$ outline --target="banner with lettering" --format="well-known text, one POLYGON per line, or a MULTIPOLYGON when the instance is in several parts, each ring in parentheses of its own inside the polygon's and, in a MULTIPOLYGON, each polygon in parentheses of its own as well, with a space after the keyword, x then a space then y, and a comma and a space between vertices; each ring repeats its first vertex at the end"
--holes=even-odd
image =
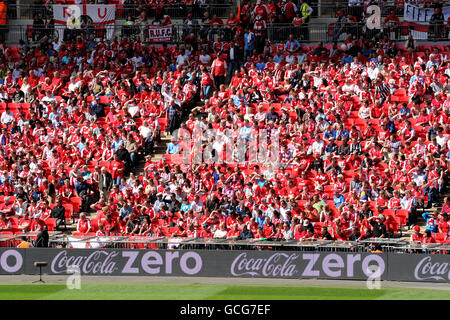
POLYGON ((171 25, 162 26, 156 25, 150 25, 149 28, 149 42, 167 42, 172 40, 172 34, 173 26, 171 25))
POLYGON ((88 25, 92 28, 95 28, 100 26, 104 26, 106 30, 106 35, 108 39, 111 39, 114 33, 115 15, 115 5, 101 5, 82 4, 78 5, 53 5, 53 11, 55 26, 59 33, 60 39, 62 39, 64 29, 81 29, 83 16, 87 18, 88 25))
MULTIPOLYGON (((411 33, 414 39, 428 39, 429 31, 429 22, 431 18, 434 13, 434 8, 423 8, 410 4, 405 3, 404 10, 404 21, 410 22, 411 29, 410 27, 411 33)), ((444 24, 447 22, 450 16, 450 6, 442 7, 442 13, 444 16, 444 24)))
POLYGON ((411 254, 356 252, 335 252, 251 250, 177 250, 120 249, 106 248, 101 249, 35 248, 28 249, 0 248, 0 275, 11 274, 38 274, 39 270, 33 262, 48 262, 42 269, 43 274, 69 274, 75 267, 81 275, 167 276, 247 278, 321 279, 352 280, 364 280, 370 285, 376 286, 382 280, 398 281, 437 282, 450 283, 450 259, 448 254, 411 254))

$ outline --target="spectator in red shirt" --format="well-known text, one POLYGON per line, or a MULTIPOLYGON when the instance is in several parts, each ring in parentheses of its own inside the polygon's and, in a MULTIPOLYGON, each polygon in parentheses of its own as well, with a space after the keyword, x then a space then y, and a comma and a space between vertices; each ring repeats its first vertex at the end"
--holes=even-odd
POLYGON ((11 231, 12 229, 12 225, 10 219, 9 220, 3 212, 1 212, 0 215, 0 232, 5 231, 11 231))
POLYGON ((0 212, 6 214, 4 215, 9 216, 14 215, 14 205, 11 201, 10 203, 10 197, 8 196, 7 195, 4 199, 3 203, 0 204, 0 212))
POLYGON ((77 223, 77 232, 81 233, 82 234, 86 234, 90 232, 91 230, 91 224, 89 219, 87 218, 85 213, 83 211, 81 214, 80 212, 80 217, 77 223))

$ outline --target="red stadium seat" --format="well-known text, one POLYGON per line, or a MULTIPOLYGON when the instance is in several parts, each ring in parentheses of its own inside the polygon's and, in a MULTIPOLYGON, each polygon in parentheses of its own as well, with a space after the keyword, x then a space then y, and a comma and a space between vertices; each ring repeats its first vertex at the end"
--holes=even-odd
POLYGON ((436 233, 435 236, 435 240, 438 242, 443 243, 445 240, 447 236, 447 233, 436 233))
MULTIPOLYGON (((70 207, 68 204, 68 208, 71 208, 71 211, 79 214, 82 203, 82 198, 80 197, 71 197, 70 200, 70 207)), ((66 207, 65 204, 64 206, 66 207)), ((67 212, 66 213, 67 215, 67 212)))
POLYGON ((99 230, 99 224, 97 219, 90 219, 91 229, 92 232, 95 232, 99 230))
POLYGON ((400 220, 401 225, 404 226, 407 224, 407 220, 409 213, 409 211, 404 209, 398 209, 400 210, 396 210, 395 214, 400 220))
POLYGON ((45 221, 49 231, 54 231, 56 227, 56 220, 58 219, 54 218, 49 217, 49 218, 45 219, 47 220, 45 221))

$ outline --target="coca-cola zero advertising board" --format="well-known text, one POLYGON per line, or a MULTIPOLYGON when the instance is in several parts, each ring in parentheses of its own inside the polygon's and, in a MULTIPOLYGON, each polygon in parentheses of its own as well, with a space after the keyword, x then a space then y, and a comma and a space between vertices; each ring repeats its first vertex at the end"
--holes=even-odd
POLYGON ((113 249, 80 249, 32 248, 28 249, 2 248, 0 252, 0 274, 36 274, 40 271, 34 266, 34 262, 47 262, 47 266, 42 269, 44 274, 62 275, 69 273, 71 268, 77 267, 82 275, 192 276, 203 277, 239 277, 300 279, 304 278, 368 280, 373 279, 400 281, 450 282, 449 255, 356 253, 283 251, 195 250, 147 250, 113 249))
POLYGON ((438 254, 389 254, 390 276, 391 280, 408 281, 435 282, 445 282, 450 283, 450 255, 438 254))

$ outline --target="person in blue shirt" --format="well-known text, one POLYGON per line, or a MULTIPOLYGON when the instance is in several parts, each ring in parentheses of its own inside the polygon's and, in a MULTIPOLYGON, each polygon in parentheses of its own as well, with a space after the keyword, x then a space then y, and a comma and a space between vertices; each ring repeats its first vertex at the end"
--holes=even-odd
POLYGON ((253 32, 247 28, 245 29, 244 38, 244 62, 247 61, 247 57, 252 55, 253 54, 253 50, 255 50, 255 46, 256 38, 253 32))
POLYGON ((260 188, 263 188, 266 183, 267 180, 263 177, 265 176, 259 175, 258 178, 254 179, 256 180, 256 182, 260 188))
POLYGON ((294 38, 293 34, 290 34, 289 37, 284 46, 285 51, 289 52, 290 53, 295 53, 299 51, 301 47, 299 42, 295 39, 294 38))
POLYGON ((353 63, 354 59, 353 56, 349 55, 347 54, 349 53, 344 53, 344 55, 342 59, 342 61, 345 65, 345 63, 351 63, 349 64, 353 63))
POLYGON ((250 133, 253 127, 250 124, 249 120, 245 120, 244 122, 244 126, 241 128, 239 133, 241 137, 247 141, 248 141, 250 137, 250 133))
POLYGON ((277 52, 277 54, 273 57, 273 61, 277 63, 283 62, 282 61, 284 57, 281 53, 277 52))
POLYGON ((258 210, 257 214, 255 218, 255 220, 259 225, 262 229, 263 228, 265 221, 265 217, 266 217, 263 212, 262 210, 258 210))
POLYGON ((406 103, 402 103, 401 107, 399 111, 400 116, 401 115, 406 114, 406 116, 409 116, 410 114, 410 109, 407 105, 406 103))
POLYGON ((319 122, 319 118, 324 118, 322 119, 326 120, 326 115, 324 113, 323 109, 319 108, 318 111, 318 113, 316 117, 315 118, 316 123, 319 122))
POLYGON ((85 138, 86 137, 82 136, 79 143, 77 144, 77 148, 78 148, 81 153, 82 151, 85 147, 85 138))
POLYGON ((178 142, 177 142, 175 138, 172 138, 171 142, 168 144, 167 149, 167 153, 170 154, 176 154, 179 150, 180 147, 178 142))
POLYGON ((426 229, 424 230, 428 230, 433 233, 437 233, 438 231, 439 220, 437 211, 433 211, 435 212, 427 212, 423 213, 423 217, 426 221, 426 229))
POLYGON ((338 151, 338 146, 335 142, 333 138, 330 138, 329 142, 325 148, 325 152, 328 153, 334 153, 338 151))
POLYGON ((335 131, 335 139, 337 140, 341 140, 345 138, 347 139, 349 138, 349 134, 348 130, 344 128, 342 124, 338 124, 337 129, 335 131))
POLYGON ((333 127, 329 126, 327 130, 326 129, 323 135, 323 139, 328 140, 335 139, 336 137, 336 131, 333 127))
POLYGON ((334 195, 333 200, 335 204, 335 206, 338 210, 341 206, 343 206, 346 200, 345 199, 344 195, 339 195, 339 193, 336 189, 336 191, 334 191, 334 195))
POLYGON ((264 71, 266 64, 264 60, 260 57, 258 62, 255 65, 258 70, 262 72, 264 71))
POLYGON ((191 204, 189 203, 187 198, 186 198, 184 199, 183 199, 180 209, 183 213, 185 213, 191 208, 191 204))
POLYGON ((410 85, 413 84, 416 80, 423 84, 424 82, 424 78, 420 75, 420 71, 421 70, 417 69, 416 68, 415 73, 410 79, 410 85))

